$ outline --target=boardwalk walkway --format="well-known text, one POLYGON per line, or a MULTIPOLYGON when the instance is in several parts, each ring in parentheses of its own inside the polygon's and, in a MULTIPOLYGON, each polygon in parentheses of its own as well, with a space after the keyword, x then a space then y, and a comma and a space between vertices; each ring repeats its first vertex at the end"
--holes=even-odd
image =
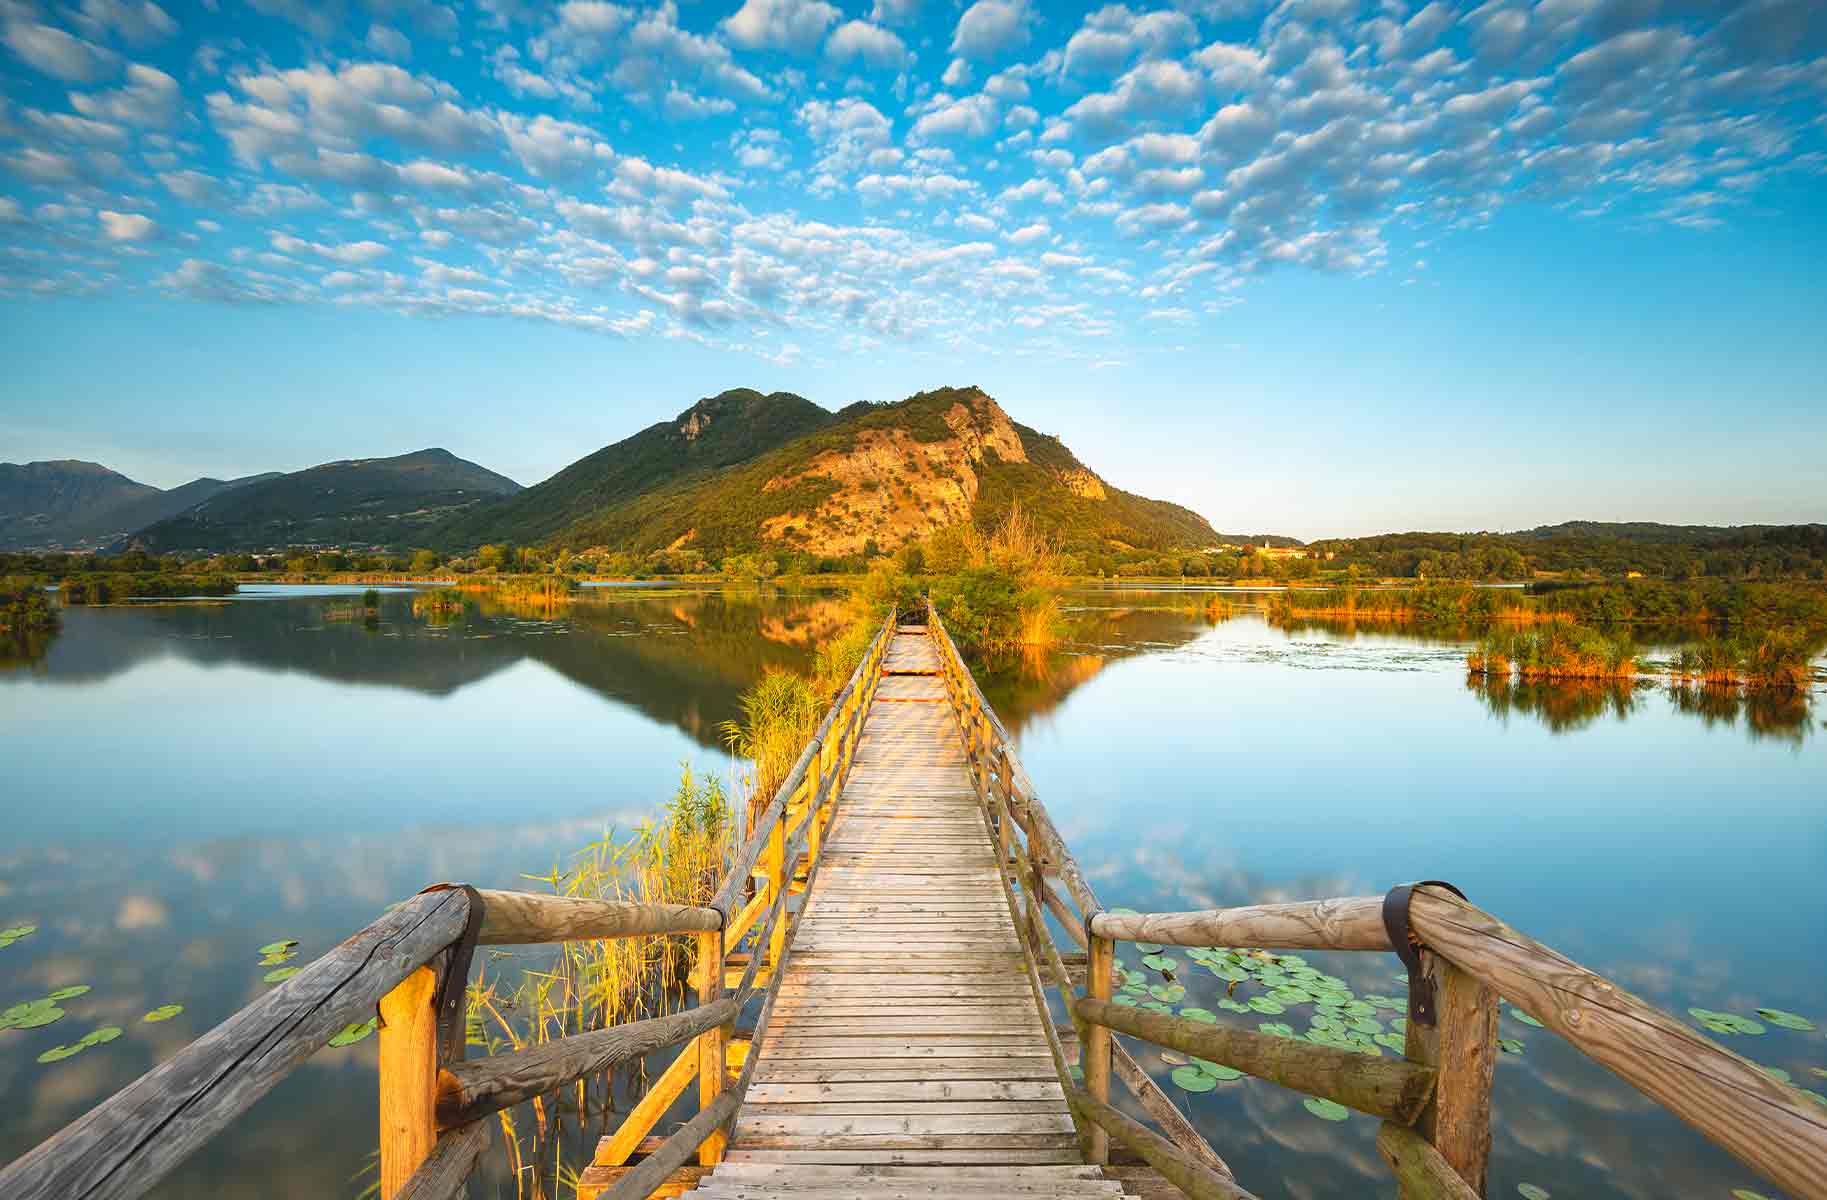
POLYGON ((725 1161, 689 1195, 716 1198, 791 1196, 1124 1196, 1123 1186, 1085 1163, 1023 964, 1023 952, 997 870, 991 835, 971 785, 960 734, 940 677, 937 650, 923 629, 895 634, 803 915, 787 956, 777 999, 725 1161))

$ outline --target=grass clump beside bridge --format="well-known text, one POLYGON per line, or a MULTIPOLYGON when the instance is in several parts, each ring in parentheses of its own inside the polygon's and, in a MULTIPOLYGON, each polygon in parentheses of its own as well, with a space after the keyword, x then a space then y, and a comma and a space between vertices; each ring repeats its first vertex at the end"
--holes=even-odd
MULTIPOLYGON (((696 957, 689 936, 655 935, 571 941, 522 953, 489 952, 467 994, 467 1043, 478 1056, 516 1051, 622 1023, 670 1014, 690 1007, 688 977, 696 957)), ((557 895, 575 898, 703 906, 712 901, 721 885, 735 844, 734 811, 719 779, 695 775, 688 765, 657 819, 641 823, 625 838, 608 831, 577 854, 570 865, 535 878, 557 895)), ((621 1103, 639 1095, 646 1085, 644 1064, 638 1061, 603 1078, 582 1080, 565 1091, 499 1112, 504 1173, 517 1199, 567 1195, 592 1152, 595 1138, 608 1133, 621 1103)))

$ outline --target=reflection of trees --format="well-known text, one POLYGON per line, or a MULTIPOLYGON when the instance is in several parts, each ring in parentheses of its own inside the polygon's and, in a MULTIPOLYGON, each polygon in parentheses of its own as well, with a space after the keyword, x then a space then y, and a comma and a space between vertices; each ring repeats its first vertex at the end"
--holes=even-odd
POLYGON ((1683 686, 1677 684, 1668 687, 1667 694, 1674 710, 1699 718, 1707 725, 1736 725, 1742 715, 1746 731, 1754 740, 1772 738, 1800 744, 1811 728, 1808 692, 1786 688, 1764 688, 1742 689, 1732 686, 1703 685, 1683 686))
POLYGON ((0 630, 0 671, 5 671, 41 667, 49 646, 58 633, 56 629, 46 630, 0 630))
POLYGON ((1506 720, 1513 714, 1531 715, 1557 734, 1584 728, 1608 712, 1622 720, 1636 708, 1637 692, 1629 681, 1593 680, 1520 680, 1502 676, 1468 675, 1466 686, 1478 696, 1494 716, 1506 720))

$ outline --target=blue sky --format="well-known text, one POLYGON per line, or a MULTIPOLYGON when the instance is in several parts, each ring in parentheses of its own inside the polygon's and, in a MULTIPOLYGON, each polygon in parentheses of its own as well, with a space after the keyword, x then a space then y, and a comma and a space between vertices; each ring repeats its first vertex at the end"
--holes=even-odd
POLYGON ((678 4, 257 0, 0 0, 0 459, 91 457, 158 485, 441 445, 528 482, 726 386, 792 389, 830 407, 948 384, 982 384, 1017 418, 1059 435, 1112 483, 1191 504, 1225 530, 1333 534, 1404 528, 1510 528, 1575 517, 1721 522, 1827 520, 1827 6, 1807 0, 1194 1, 1168 7, 1039 5, 1022 0, 753 0, 678 4))

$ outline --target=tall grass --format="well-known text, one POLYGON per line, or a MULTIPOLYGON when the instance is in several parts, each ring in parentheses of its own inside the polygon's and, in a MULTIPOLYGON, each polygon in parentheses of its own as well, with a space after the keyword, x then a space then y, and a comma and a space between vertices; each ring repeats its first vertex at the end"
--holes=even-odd
MULTIPOLYGON (((489 954, 468 992, 467 1041, 480 1055, 504 1053, 629 1021, 663 1015, 689 1006, 687 982, 694 956, 692 939, 678 935, 567 942, 529 964, 514 952, 489 954)), ((644 822, 623 838, 608 832, 580 852, 568 867, 535 878, 558 896, 644 902, 707 905, 720 887, 734 843, 730 804, 718 779, 696 777, 687 764, 676 791, 656 820, 644 822)), ((566 1165, 566 1147, 576 1147, 577 1163, 588 1160, 590 1136, 608 1132, 615 1093, 613 1076, 584 1080, 564 1092, 500 1114, 504 1162, 519 1200, 543 1200, 574 1184, 576 1167, 566 1165)))
POLYGON ((1468 668, 1475 673, 1508 676, 1513 668, 1522 678, 1532 680, 1613 680, 1633 678, 1637 672, 1636 652, 1628 635, 1615 634, 1565 622, 1553 622, 1526 632, 1498 632, 1488 636, 1468 654, 1468 668))
POLYGON ((1813 678, 1812 660, 1822 649, 1823 636, 1802 629, 1772 628, 1759 632, 1712 638, 1680 651, 1672 666, 1676 680, 1715 685, 1803 691, 1811 686, 1813 678))
POLYGON ((732 753, 748 762, 745 834, 752 831, 754 820, 785 780, 821 720, 825 709, 813 680, 785 668, 769 666, 760 680, 740 697, 741 719, 724 722, 720 729, 732 753))

